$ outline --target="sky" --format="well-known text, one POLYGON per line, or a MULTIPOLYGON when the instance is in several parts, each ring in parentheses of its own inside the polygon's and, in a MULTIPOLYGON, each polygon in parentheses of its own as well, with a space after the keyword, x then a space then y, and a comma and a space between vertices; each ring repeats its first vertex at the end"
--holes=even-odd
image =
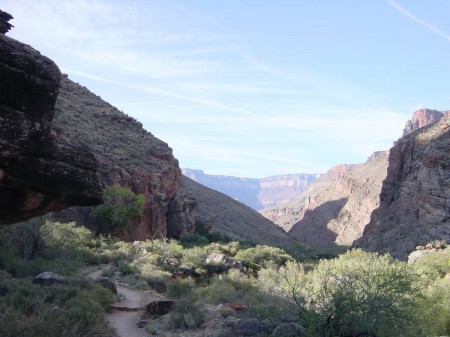
POLYGON ((336 164, 364 162, 374 151, 388 149, 401 135, 404 125, 414 111, 421 108, 450 110, 450 0, 316 0, 229 0, 225 1, 203 0, 1 0, 0 8, 15 16, 11 23, 16 27, 7 35, 30 45, 55 61, 63 73, 142 123, 145 129, 169 144, 183 168, 202 169, 205 173, 256 178, 289 173, 323 173, 336 164))

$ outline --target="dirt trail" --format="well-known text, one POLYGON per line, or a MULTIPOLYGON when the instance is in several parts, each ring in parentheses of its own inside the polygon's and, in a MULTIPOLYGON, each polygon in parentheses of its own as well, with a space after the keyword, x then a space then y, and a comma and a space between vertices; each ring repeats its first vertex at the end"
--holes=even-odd
MULTIPOLYGON (((121 302, 115 303, 114 308, 124 308, 128 311, 114 310, 111 313, 107 314, 107 319, 112 327, 115 329, 119 337, 147 337, 150 335, 144 331, 146 330, 136 327, 139 321, 146 304, 155 300, 161 300, 162 296, 152 291, 145 292, 132 289, 122 284, 116 282, 117 291, 121 302)), ((89 273, 88 277, 95 279, 101 276, 103 272, 111 268, 111 265, 101 265, 95 270, 89 273)))

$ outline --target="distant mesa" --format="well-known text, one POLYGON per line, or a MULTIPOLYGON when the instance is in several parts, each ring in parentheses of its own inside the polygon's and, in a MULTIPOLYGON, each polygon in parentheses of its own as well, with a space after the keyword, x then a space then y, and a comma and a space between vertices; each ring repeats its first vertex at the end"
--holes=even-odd
POLYGON ((312 181, 319 175, 315 174, 290 174, 273 176, 262 178, 251 178, 206 174, 201 170, 184 168, 182 171, 183 175, 207 187, 223 193, 244 204, 256 210, 259 210, 288 202, 294 199, 304 192, 312 181))

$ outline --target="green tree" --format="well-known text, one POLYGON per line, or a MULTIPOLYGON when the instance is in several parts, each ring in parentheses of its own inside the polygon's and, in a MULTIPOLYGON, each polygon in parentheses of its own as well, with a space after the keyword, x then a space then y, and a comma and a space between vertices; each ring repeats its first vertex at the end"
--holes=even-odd
POLYGON ((131 221, 139 217, 143 212, 145 204, 145 199, 143 195, 137 195, 129 188, 128 188, 115 185, 106 187, 103 191, 103 197, 104 203, 94 209, 94 213, 107 227, 107 231, 111 231, 117 228, 126 228, 130 225, 131 221))

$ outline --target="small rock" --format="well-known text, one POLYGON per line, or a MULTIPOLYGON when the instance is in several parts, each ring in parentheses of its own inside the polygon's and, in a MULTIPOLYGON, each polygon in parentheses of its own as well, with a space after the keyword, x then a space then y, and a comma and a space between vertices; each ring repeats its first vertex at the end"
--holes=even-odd
POLYGON ((234 331, 239 335, 244 336, 254 336, 259 334, 259 333, 263 332, 264 328, 263 324, 257 319, 255 318, 248 318, 238 321, 237 323, 234 327, 234 331))
POLYGON ((218 253, 212 253, 207 256, 206 261, 207 264, 225 264, 227 261, 225 257, 225 255, 218 253))
POLYGON ((118 294, 116 286, 114 282, 110 279, 106 277, 101 277, 96 279, 95 278, 94 282, 99 284, 104 287, 110 290, 115 294, 117 295, 118 294))
POLYGON ((419 250, 425 250, 425 246, 416 246, 416 248, 414 249, 419 250))
POLYGON ((139 328, 143 328, 148 324, 149 320, 139 320, 137 324, 138 329, 139 328))
POLYGON ((55 306, 51 308, 50 311, 53 312, 57 312, 61 311, 61 308, 59 306, 55 306))
POLYGON ((173 310, 175 303, 174 301, 166 300, 163 300, 159 301, 155 301, 148 304, 146 308, 146 311, 150 316, 155 317, 159 317, 169 313, 169 312, 173 310))
POLYGON ((417 260, 423 256, 427 255, 430 251, 431 250, 417 250, 412 252, 411 252, 408 257, 408 262, 409 264, 413 263, 417 260))
POLYGON ((274 329, 271 336, 274 337, 297 337, 304 336, 304 331, 305 329, 300 325, 289 323, 281 323, 274 329))
POLYGON ((66 283, 65 278, 62 276, 52 272, 43 272, 36 276, 32 282, 33 284, 37 284, 45 286, 49 286, 57 284, 62 284, 66 283))
POLYGON ((245 312, 248 308, 247 306, 237 303, 225 303, 224 306, 232 309, 237 312, 245 312))
POLYGON ((236 316, 236 311, 233 309, 227 306, 222 305, 224 304, 220 304, 216 307, 215 312, 218 313, 220 316, 225 317, 232 316, 236 316))

